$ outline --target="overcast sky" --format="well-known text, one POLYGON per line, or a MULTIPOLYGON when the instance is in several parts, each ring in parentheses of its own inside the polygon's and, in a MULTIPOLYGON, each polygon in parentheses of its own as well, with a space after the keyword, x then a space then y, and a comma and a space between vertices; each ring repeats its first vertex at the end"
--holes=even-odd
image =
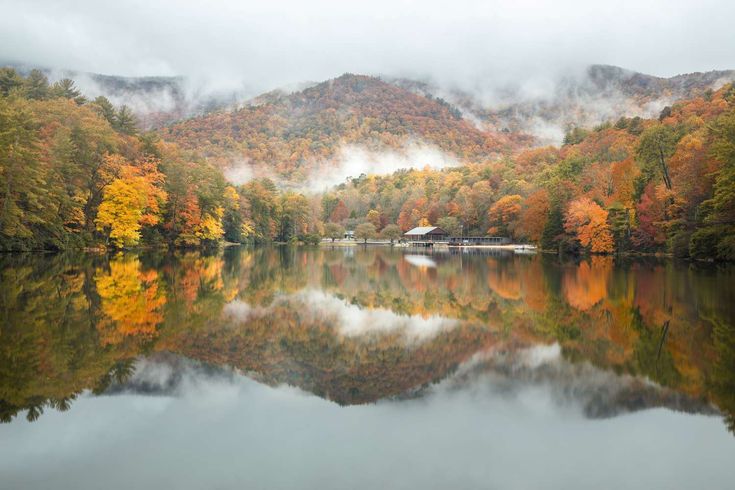
POLYGON ((115 0, 0 0, 0 60, 119 75, 183 75, 220 84, 222 89, 241 82, 256 89, 325 79, 345 72, 413 76, 432 76, 439 80, 466 84, 511 79, 531 73, 557 72, 592 63, 607 63, 658 75, 671 75, 685 72, 735 68, 735 0, 618 0, 614 1, 570 0, 539 1, 393 0, 348 1, 264 0, 115 0))

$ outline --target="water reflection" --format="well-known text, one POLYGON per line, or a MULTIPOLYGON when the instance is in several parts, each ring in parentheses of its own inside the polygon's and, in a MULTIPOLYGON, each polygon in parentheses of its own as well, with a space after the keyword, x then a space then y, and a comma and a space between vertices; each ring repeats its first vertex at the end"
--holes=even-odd
POLYGON ((437 382, 450 389, 489 379, 507 392, 525 385, 545 385, 559 404, 573 398, 587 417, 604 417, 657 406, 706 415, 722 411, 731 430, 735 428, 735 288, 732 268, 699 267, 667 261, 621 261, 598 257, 576 263, 541 256, 523 257, 504 254, 405 254, 385 248, 354 249, 230 248, 214 254, 91 256, 5 256, 0 259, 2 286, 0 290, 0 415, 6 423, 20 413, 34 421, 49 407, 66 411, 84 390, 107 394, 136 390, 145 393, 168 392, 154 384, 141 384, 135 373, 149 358, 178 369, 169 354, 207 364, 212 369, 233 369, 269 386, 288 384, 342 405, 428 396, 437 382))

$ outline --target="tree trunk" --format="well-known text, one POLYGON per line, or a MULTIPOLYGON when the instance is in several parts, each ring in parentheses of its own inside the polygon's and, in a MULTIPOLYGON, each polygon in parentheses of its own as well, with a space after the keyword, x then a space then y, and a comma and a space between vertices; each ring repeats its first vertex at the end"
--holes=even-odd
POLYGON ((665 185, 668 190, 672 190, 672 183, 669 175, 668 168, 666 163, 662 146, 659 143, 659 159, 663 178, 665 185))

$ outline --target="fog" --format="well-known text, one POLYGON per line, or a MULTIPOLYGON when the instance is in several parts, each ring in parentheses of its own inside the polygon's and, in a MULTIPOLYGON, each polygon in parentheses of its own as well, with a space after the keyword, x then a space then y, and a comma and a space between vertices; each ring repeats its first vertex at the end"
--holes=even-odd
MULTIPOLYGON (((513 392, 505 390, 489 376, 477 376, 457 389, 451 379, 430 389, 423 397, 410 400, 388 400, 369 405, 342 407, 289 386, 270 387, 241 376, 210 377, 195 366, 186 368, 177 389, 164 396, 143 396, 133 393, 98 397, 82 396, 67 413, 51 411, 32 424, 20 417, 0 427, 0 468, 4 488, 98 489, 101 482, 110 490, 153 487, 185 489, 211 488, 328 489, 491 488, 514 489, 537 488, 720 489, 730 488, 735 475, 732 459, 735 442, 718 417, 694 416, 657 408, 600 421, 584 417, 579 402, 557 403, 548 383, 521 386, 513 392)), ((527 367, 556 361, 555 346, 520 355, 527 367)), ((143 365, 144 378, 169 385, 170 369, 143 365)))
POLYGON ((471 91, 483 91, 487 86, 520 80, 525 93, 545 92, 557 75, 593 63, 612 64, 660 76, 735 67, 735 31, 730 23, 735 16, 735 3, 725 0, 676 1, 660 0, 626 0, 618 2, 588 2, 583 0, 533 1, 454 1, 387 1, 365 2, 276 0, 271 2, 216 0, 210 2, 121 0, 113 3, 84 0, 60 2, 52 0, 0 0, 0 60, 107 74, 137 76, 180 75, 212 91, 233 90, 252 94, 309 80, 324 80, 346 72, 433 79, 445 86, 455 85, 471 91))
POLYGON ((401 169, 420 168, 439 169, 459 165, 457 158, 430 144, 413 141, 399 149, 378 151, 359 145, 346 144, 341 146, 333 157, 315 162, 308 166, 312 169, 306 179, 296 182, 286 182, 274 172, 262 166, 255 168, 247 159, 233 158, 225 172, 226 178, 233 184, 240 185, 256 178, 267 177, 284 187, 289 187, 305 192, 320 192, 347 181, 348 179, 370 174, 387 175, 401 169))
POLYGON ((321 171, 318 166, 310 177, 306 184, 307 189, 317 191, 323 190, 346 181, 350 177, 357 177, 363 174, 390 174, 400 169, 417 168, 429 168, 438 169, 458 165, 458 160, 452 156, 431 145, 415 142, 406 145, 400 150, 383 151, 377 152, 355 145, 346 145, 341 147, 335 158, 328 162, 322 162, 321 171))

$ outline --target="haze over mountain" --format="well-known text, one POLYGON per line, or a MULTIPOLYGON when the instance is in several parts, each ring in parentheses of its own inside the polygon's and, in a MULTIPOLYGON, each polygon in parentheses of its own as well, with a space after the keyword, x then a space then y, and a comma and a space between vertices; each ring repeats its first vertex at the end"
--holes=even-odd
POLYGON ((654 76, 608 65, 591 65, 580 71, 573 70, 558 77, 541 80, 517 80, 498 86, 490 80, 476 91, 470 92, 460 88, 448 88, 437 83, 400 79, 393 81, 398 85, 418 93, 440 96, 461 109, 463 116, 474 121, 487 130, 519 132, 531 134, 537 137, 540 143, 560 144, 566 130, 572 127, 589 127, 624 116, 656 117, 665 106, 678 100, 691 98, 719 88, 726 83, 735 80, 735 70, 720 70, 682 74, 667 78, 654 76))
MULTIPOLYGON (((488 161, 531 147, 561 143, 567 130, 576 127, 591 127, 623 117, 653 118, 676 101, 704 95, 735 79, 735 70, 692 73, 663 78, 605 65, 592 65, 583 70, 571 70, 562 76, 504 82, 490 77, 472 92, 436 81, 383 76, 379 77, 348 74, 321 83, 309 82, 273 90, 254 96, 246 89, 216 92, 185 77, 127 77, 41 68, 51 81, 71 77, 87 97, 105 96, 114 104, 131 106, 141 129, 157 131, 162 138, 198 153, 224 171, 229 180, 237 185, 258 177, 269 177, 282 186, 319 191, 363 174, 389 174, 401 168, 436 168, 488 161)), ((30 73, 31 65, 9 64, 21 73, 30 73)))
MULTIPOLYGON (((461 161, 478 161, 496 157, 533 141, 527 136, 508 133, 481 131, 462 117, 458 110, 440 99, 419 95, 372 77, 347 74, 292 94, 276 92, 254 99, 242 108, 232 111, 218 111, 202 117, 193 118, 161 129, 160 134, 164 139, 173 141, 188 149, 196 149, 222 167, 250 168, 253 174, 269 174, 279 176, 291 182, 304 182, 323 171, 334 171, 332 162, 336 157, 343 165, 361 151, 377 166, 386 157, 370 156, 388 151, 407 152, 412 156, 389 168, 373 168, 370 162, 362 163, 353 161, 344 172, 337 171, 339 180, 365 172, 392 171, 403 166, 443 166, 461 161)), ((248 170, 240 170, 241 177, 234 179, 242 181, 248 175, 248 170)))
POLYGON ((249 98, 253 95, 245 91, 230 90, 223 92, 214 91, 203 85, 198 85, 183 76, 149 76, 133 77, 84 72, 63 68, 52 68, 20 63, 0 62, 0 66, 5 66, 13 68, 20 73, 26 75, 33 69, 37 69, 44 73, 52 82, 65 78, 72 79, 83 94, 89 98, 104 96, 117 106, 125 105, 131 108, 137 117, 141 129, 152 129, 178 120, 229 107, 249 98))
POLYGON ((680 75, 672 78, 660 78, 608 66, 592 65, 581 76, 574 73, 550 83, 548 87, 532 91, 522 81, 498 90, 493 98, 482 98, 474 94, 407 79, 384 79, 348 74, 293 93, 276 90, 245 102, 242 107, 231 111, 221 110, 160 129, 161 136, 186 148, 201 150, 221 167, 229 169, 230 178, 238 184, 255 176, 267 176, 320 189, 366 173, 389 173, 400 168, 442 167, 455 164, 491 160, 523 148, 548 144, 560 144, 566 131, 573 127, 590 127, 626 116, 657 117, 663 108, 678 100, 700 96, 735 78, 735 70, 680 75))
MULTIPOLYGON (((572 127, 589 127, 624 116, 654 117, 666 106, 677 100, 691 98, 735 80, 735 70, 718 70, 680 74, 670 77, 659 77, 608 65, 590 65, 581 69, 571 69, 558 75, 510 80, 491 78, 483 79, 473 91, 430 79, 399 78, 388 74, 377 74, 382 80, 420 95, 427 95, 444 100, 460 111, 463 118, 472 122, 480 129, 492 132, 522 133, 534 136, 539 144, 559 144, 566 130, 572 127)), ((284 87, 272 87, 270 91, 259 94, 244 86, 236 90, 217 90, 183 76, 162 77, 158 76, 127 77, 39 67, 52 81, 67 77, 73 79, 85 95, 92 97, 103 95, 116 105, 128 105, 134 110, 143 129, 161 127, 174 122, 215 111, 284 101, 290 94, 318 84, 310 80, 284 87)), ((25 74, 35 67, 5 62, 25 74)))

